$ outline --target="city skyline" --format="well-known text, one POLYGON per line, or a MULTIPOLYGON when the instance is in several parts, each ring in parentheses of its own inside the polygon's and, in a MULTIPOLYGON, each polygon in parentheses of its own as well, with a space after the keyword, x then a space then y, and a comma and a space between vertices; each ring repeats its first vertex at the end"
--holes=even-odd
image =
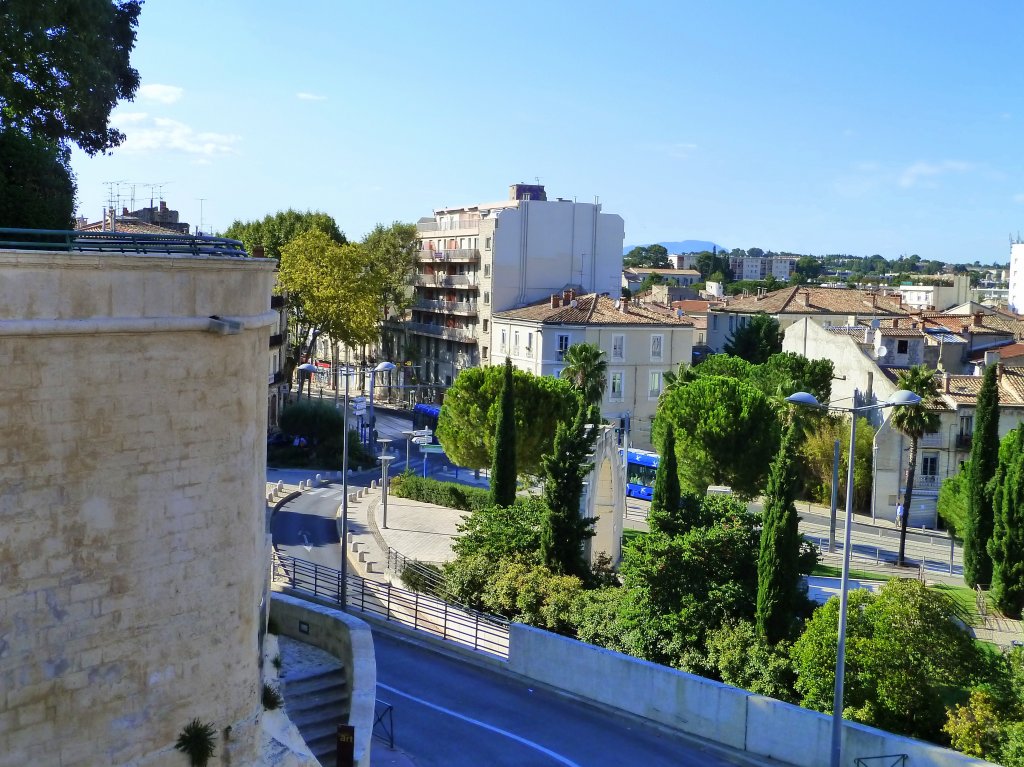
POLYGON ((143 207, 162 198, 194 227, 221 232, 235 219, 252 220, 289 207, 327 211, 351 239, 361 237, 378 222, 413 221, 439 207, 504 199, 511 182, 544 183, 549 196, 600 202, 625 220, 627 245, 686 239, 712 240, 726 246, 812 254, 911 255, 951 262, 1007 262, 1010 237, 1024 230, 1024 170, 1020 153, 1024 108, 1019 102, 1024 76, 1006 32, 1024 20, 1024 8, 1004 1, 968 9, 950 2, 836 7, 808 3, 644 4, 628 9, 613 3, 524 3, 508 8, 396 2, 387 9, 309 1, 300 14, 234 0, 209 6, 185 0, 174 5, 144 4, 132 61, 143 82, 134 102, 118 105, 112 121, 128 138, 108 156, 90 158, 73 151, 80 215, 97 221, 117 181, 116 207, 143 207))

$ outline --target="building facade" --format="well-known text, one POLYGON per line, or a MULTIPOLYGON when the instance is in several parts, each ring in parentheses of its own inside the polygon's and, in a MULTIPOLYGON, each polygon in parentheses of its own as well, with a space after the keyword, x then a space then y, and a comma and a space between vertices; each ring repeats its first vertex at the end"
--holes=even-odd
POLYGON ((564 357, 570 346, 579 343, 589 343, 603 350, 608 366, 605 394, 600 406, 602 416, 613 422, 628 418, 631 443, 644 449, 652 449, 651 425, 664 384, 664 372, 677 372, 679 363, 691 364, 694 330, 690 319, 599 294, 578 294, 568 290, 542 301, 493 315, 492 342, 494 364, 501 364, 507 356, 517 368, 542 376, 559 376, 565 366, 564 357))
POLYGON ((421 382, 441 390, 450 385, 461 369, 489 363, 492 314, 534 302, 571 285, 588 292, 619 292, 624 226, 621 216, 603 213, 599 203, 579 203, 564 199, 548 200, 543 186, 518 184, 511 186, 509 198, 501 202, 442 208, 417 223, 419 246, 416 272, 413 278, 414 301, 408 321, 404 323, 407 358, 416 359, 421 382))

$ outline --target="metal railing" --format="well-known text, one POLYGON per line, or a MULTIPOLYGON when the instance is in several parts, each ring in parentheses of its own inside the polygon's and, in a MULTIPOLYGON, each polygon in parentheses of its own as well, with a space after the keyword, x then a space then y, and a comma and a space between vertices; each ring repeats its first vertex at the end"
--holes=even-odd
POLYGON ((439 325, 435 325, 423 323, 407 322, 404 327, 410 332, 424 334, 438 337, 446 339, 470 343, 475 342, 476 338, 468 328, 451 328, 439 325))
POLYGON ((480 223, 481 219, 466 220, 454 222, 444 221, 446 222, 430 221, 416 223, 417 232, 449 232, 468 231, 479 232, 480 223))
POLYGON ((855 767, 904 767, 907 763, 909 756, 908 754, 892 754, 890 755, 884 755, 868 757, 859 757, 855 759, 855 767))
POLYGON ((376 737, 388 744, 389 749, 394 749, 394 740, 393 705, 380 699, 375 699, 374 720, 372 730, 373 737, 376 737))
POLYGON ((477 313, 477 305, 472 302, 467 302, 436 300, 419 300, 414 304, 413 308, 422 310, 473 314, 477 313))
POLYGON ((417 286, 426 287, 460 287, 473 288, 477 287, 477 280, 469 275, 424 274, 417 274, 412 276, 412 284, 417 286))
POLYGON ((95 232, 89 231, 0 228, 0 248, 5 249, 77 252, 126 253, 164 255, 192 255, 248 257, 244 245, 239 241, 216 237, 169 234, 142 234, 105 231, 95 232))
MULTIPOLYGON (((347 580, 347 607, 419 630, 503 659, 508 659, 509 623, 506 619, 449 603, 437 597, 396 587, 391 584, 373 581, 349 574, 347 580)), ((341 571, 274 552, 272 566, 273 581, 336 603, 341 604, 341 571)))
POLYGON ((458 248, 452 249, 431 250, 427 249, 418 251, 417 255, 417 259, 422 262, 471 262, 478 261, 480 257, 479 249, 475 248, 458 248))

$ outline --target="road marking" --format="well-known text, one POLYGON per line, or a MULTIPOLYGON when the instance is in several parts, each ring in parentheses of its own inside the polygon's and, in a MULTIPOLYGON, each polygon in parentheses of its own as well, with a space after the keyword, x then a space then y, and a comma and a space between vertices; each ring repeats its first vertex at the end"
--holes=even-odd
POLYGON ((478 720, 474 719, 437 705, 379 682, 378 687, 440 712, 501 735, 534 749, 569 767, 580 767, 576 763, 549 749, 515 734, 478 720))

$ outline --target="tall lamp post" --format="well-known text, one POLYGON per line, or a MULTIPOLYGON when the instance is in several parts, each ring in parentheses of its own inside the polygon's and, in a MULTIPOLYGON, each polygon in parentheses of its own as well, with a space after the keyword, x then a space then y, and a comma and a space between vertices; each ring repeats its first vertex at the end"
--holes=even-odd
POLYGON ((788 402, 800 406, 849 413, 851 418, 845 521, 843 560, 841 582, 837 654, 832 719, 830 767, 841 767, 843 696, 845 661, 845 640, 851 541, 855 454, 856 423, 858 415, 869 411, 891 407, 914 405, 921 403, 921 398, 912 392, 898 389, 885 403, 856 407, 836 407, 830 404, 823 405, 810 393, 798 392, 786 398, 788 402))
POLYGON ((304 363, 298 366, 298 369, 306 373, 308 377, 307 392, 307 398, 311 400, 311 392, 314 372, 318 371, 316 365, 309 363, 304 363))
POLYGON ((382 455, 377 459, 381 462, 382 474, 382 490, 383 520, 382 527, 387 530, 387 513, 389 469, 390 464, 396 457, 392 455, 382 455))
POLYGON ((375 374, 382 372, 389 372, 396 369, 396 365, 389 361, 382 361, 375 366, 370 372, 370 387, 369 410, 370 435, 368 441, 370 445, 371 451, 375 451, 373 444, 375 427, 374 402, 375 374))

